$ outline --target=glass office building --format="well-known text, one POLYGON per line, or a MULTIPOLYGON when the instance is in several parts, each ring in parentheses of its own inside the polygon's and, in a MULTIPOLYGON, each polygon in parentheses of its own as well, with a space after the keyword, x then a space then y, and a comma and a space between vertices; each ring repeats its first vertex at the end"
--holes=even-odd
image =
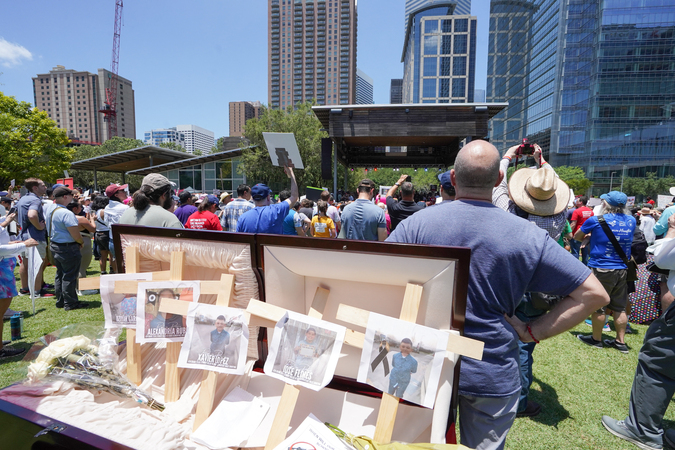
POLYGON ((490 40, 488 67, 487 101, 509 101, 510 106, 491 121, 490 138, 502 151, 526 137, 541 144, 553 164, 583 167, 594 182, 593 194, 606 192, 611 176, 642 176, 654 171, 658 176, 675 175, 675 127, 672 111, 675 100, 675 2, 668 0, 545 0, 514 1, 492 0, 491 7, 490 40), (513 24, 521 21, 527 25, 521 32, 513 24), (519 42, 526 31, 528 43, 521 46, 519 42))
POLYGON ((402 58, 404 65, 403 88, 402 99, 403 103, 455 103, 473 102, 475 79, 475 65, 477 20, 475 16, 454 15, 456 2, 428 2, 432 5, 418 9, 409 15, 402 58))

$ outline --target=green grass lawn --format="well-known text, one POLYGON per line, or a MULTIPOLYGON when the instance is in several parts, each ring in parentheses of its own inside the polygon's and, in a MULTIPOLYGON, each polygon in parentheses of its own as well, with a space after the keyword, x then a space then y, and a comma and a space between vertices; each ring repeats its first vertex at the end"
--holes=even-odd
MULTIPOLYGON (((534 381, 530 398, 542 404, 543 411, 538 417, 517 419, 507 439, 506 449, 632 449, 637 448, 611 435, 605 430, 600 421, 601 415, 606 414, 618 419, 627 416, 629 396, 639 351, 647 326, 631 325, 639 333, 625 336, 630 352, 627 356, 613 349, 594 349, 580 342, 575 335, 590 333, 590 327, 582 324, 572 330, 539 344, 534 353, 534 381)), ((92 308, 66 312, 56 308, 54 298, 41 298, 36 300, 36 314, 32 316, 30 296, 21 296, 14 299, 10 308, 24 313, 24 337, 11 345, 28 348, 42 336, 69 324, 87 322, 102 322, 104 318, 99 295, 82 296, 80 300, 92 302, 92 308)), ((0 388, 25 378, 25 363, 22 356, 0 361, 0 388)), ((666 427, 675 429, 675 408, 672 404, 666 414, 666 427)), ((98 261, 92 261, 88 272, 90 276, 99 276, 98 261)), ((55 270, 52 266, 46 270, 46 282, 53 283, 55 270)), ((3 339, 10 340, 9 320, 5 320, 3 339)), ((612 332, 605 338, 615 337, 612 332)))

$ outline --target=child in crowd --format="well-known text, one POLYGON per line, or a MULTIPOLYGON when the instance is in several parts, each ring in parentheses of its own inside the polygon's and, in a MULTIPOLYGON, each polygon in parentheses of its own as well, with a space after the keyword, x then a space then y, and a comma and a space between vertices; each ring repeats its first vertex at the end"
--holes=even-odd
POLYGON ((411 374, 417 372, 418 363, 410 354, 412 350, 412 341, 408 338, 403 338, 399 347, 400 353, 394 354, 392 358, 392 369, 389 378, 389 387, 388 394, 401 398, 411 380, 411 374))
POLYGON ((327 216, 327 211, 328 205, 326 201, 320 200, 317 202, 318 214, 312 218, 311 227, 311 232, 313 237, 327 237, 336 238, 336 232, 335 225, 332 219, 327 216))

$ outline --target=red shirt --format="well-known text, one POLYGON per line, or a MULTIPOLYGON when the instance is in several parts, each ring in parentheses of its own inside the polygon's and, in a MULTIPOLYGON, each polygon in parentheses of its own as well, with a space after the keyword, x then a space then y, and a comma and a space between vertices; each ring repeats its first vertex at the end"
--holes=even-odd
POLYGON ((594 215, 593 210, 586 206, 581 207, 576 209, 573 213, 571 217, 571 221, 577 221, 573 231, 575 235, 578 230, 588 218, 594 215))
POLYGON ((222 231, 222 227, 218 218, 215 214, 209 211, 205 210, 206 211, 198 211, 189 216, 184 227, 189 229, 212 230, 222 231))
POLYGON ((655 205, 655 201, 652 199, 653 200, 649 200, 647 203, 651 204, 653 206, 655 205))

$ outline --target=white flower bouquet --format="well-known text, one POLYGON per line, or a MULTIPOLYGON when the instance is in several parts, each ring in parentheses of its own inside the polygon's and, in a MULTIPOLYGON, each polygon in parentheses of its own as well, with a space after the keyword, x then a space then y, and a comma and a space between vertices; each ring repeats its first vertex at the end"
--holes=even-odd
POLYGON ((141 390, 116 370, 113 364, 109 363, 111 349, 108 340, 101 340, 99 345, 93 345, 91 339, 83 335, 79 335, 55 340, 41 350, 37 358, 28 367, 28 382, 35 383, 47 378, 59 379, 70 382, 88 390, 103 391, 125 398, 130 398, 155 410, 164 411, 164 405, 156 401, 148 394, 141 390))

